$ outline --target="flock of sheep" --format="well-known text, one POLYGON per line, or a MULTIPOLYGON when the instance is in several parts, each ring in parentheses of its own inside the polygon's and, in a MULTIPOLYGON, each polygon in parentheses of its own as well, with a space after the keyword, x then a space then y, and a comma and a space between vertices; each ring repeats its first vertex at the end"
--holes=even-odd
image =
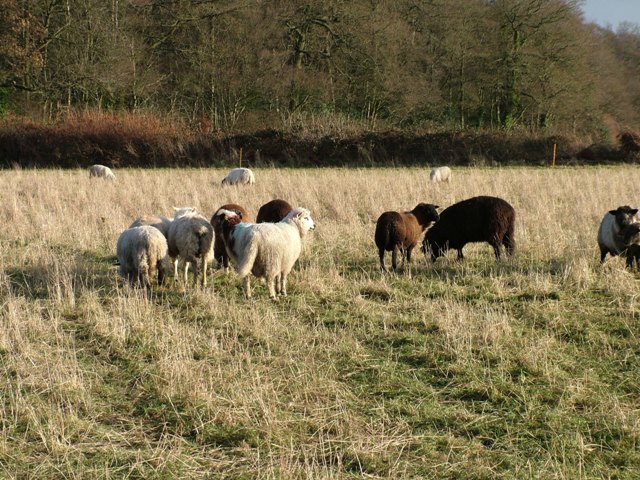
MULTIPOLYGON (((155 275, 160 284, 165 280, 165 271, 173 266, 174 277, 178 279, 178 265, 182 260, 185 286, 189 265, 193 268, 194 284, 198 284, 198 273, 201 285, 206 286, 207 265, 214 258, 226 271, 232 262, 241 279, 245 298, 251 298, 250 275, 266 280, 270 298, 287 294, 287 277, 301 253, 304 237, 316 226, 308 209, 294 208, 285 200, 275 199, 260 207, 255 224, 244 207, 236 204, 227 204, 220 207, 209 220, 192 208, 177 208, 173 218, 151 215, 140 216, 119 237, 116 248, 120 267, 119 273, 133 283, 150 286, 155 275)), ((485 242, 493 247, 496 259, 500 259, 502 245, 510 256, 515 252, 515 210, 508 202, 498 197, 478 196, 455 203, 438 214, 438 205, 421 203, 409 212, 388 211, 381 214, 377 221, 374 238, 378 250, 381 271, 387 271, 384 260, 385 252, 392 252, 392 270, 397 270, 399 252, 405 262, 410 263, 412 252, 422 237, 422 251, 434 261, 451 249, 455 249, 459 260, 465 259, 462 250, 467 243, 485 242)), ((599 227, 597 239, 603 262, 607 254, 625 256, 629 267, 635 262, 640 269, 640 219, 637 208, 621 206, 606 213, 599 227)), ((222 185, 255 184, 255 175, 247 168, 235 168, 222 181, 222 185)), ((451 171, 447 166, 432 169, 430 176, 432 182, 451 182, 451 171)), ((90 175, 115 180, 115 174, 107 167, 95 165, 89 168, 90 175)))

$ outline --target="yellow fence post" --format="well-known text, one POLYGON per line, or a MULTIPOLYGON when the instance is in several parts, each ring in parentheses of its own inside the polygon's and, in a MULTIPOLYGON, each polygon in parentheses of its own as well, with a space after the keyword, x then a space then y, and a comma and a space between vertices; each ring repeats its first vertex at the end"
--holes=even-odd
POLYGON ((553 153, 552 166, 555 167, 556 165, 556 159, 557 149, 557 145, 558 144, 554 143, 553 153))
POLYGON ((240 147, 239 156, 239 166, 242 167, 242 159, 243 149, 244 148, 240 147))

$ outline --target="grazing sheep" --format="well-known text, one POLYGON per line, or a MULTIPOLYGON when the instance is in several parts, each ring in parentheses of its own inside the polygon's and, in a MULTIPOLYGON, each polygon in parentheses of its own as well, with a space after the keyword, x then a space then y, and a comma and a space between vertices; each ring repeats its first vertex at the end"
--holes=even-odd
POLYGON ((437 210, 438 206, 424 203, 420 203, 411 211, 402 213, 394 211, 385 212, 378 217, 375 233, 375 242, 379 252, 380 264, 382 271, 386 271, 384 260, 385 251, 392 251, 392 268, 395 272, 397 266, 397 252, 400 251, 403 258, 410 264, 412 251, 420 239, 421 234, 434 222, 440 220, 437 210))
MULTIPOLYGON (((201 259, 202 285, 206 287, 206 277, 207 263, 211 258, 213 251, 213 228, 207 219, 195 211, 182 212, 174 218, 169 227, 168 234, 168 241, 169 255, 174 259, 180 258, 185 261, 184 274, 184 283, 187 284, 187 276, 189 264, 193 264, 194 278, 194 285, 198 284, 198 259, 201 259)), ((174 265, 174 271, 178 268, 174 265)))
POLYGON ((315 229, 315 224, 308 210, 303 208, 295 208, 281 222, 256 224, 248 223, 241 223, 241 218, 236 212, 225 210, 218 211, 217 215, 222 217, 223 236, 228 253, 235 265, 237 273, 243 280, 243 288, 244 294, 247 299, 251 298, 250 274, 260 278, 266 278, 270 298, 275 299, 277 293, 286 296, 287 292, 287 277, 302 251, 302 241, 308 231, 315 229))
POLYGON ((452 173, 449 167, 444 166, 442 167, 437 167, 432 169, 430 175, 430 181, 433 183, 445 182, 443 181, 449 182, 451 181, 452 173))
POLYGON ((600 260, 603 263, 608 252, 612 256, 620 255, 625 249, 625 244, 621 234, 622 229, 631 224, 639 221, 637 216, 638 210, 625 205, 617 208, 606 213, 602 220, 598 230, 597 239, 601 255, 600 260))
POLYGON ((256 219, 256 223, 270 222, 271 223, 278 222, 285 218, 293 208, 289 203, 281 199, 275 199, 266 203, 260 207, 256 219))
POLYGON ((89 167, 89 173, 90 177, 97 177, 104 178, 110 180, 114 180, 116 179, 115 175, 110 168, 103 165, 96 164, 89 167))
POLYGON ((635 259, 636 267, 640 269, 640 223, 633 223, 626 226, 622 229, 621 234, 625 248, 623 252, 626 257, 626 263, 627 267, 632 268, 635 259))
POLYGON ((234 168, 223 178, 222 182, 222 186, 229 185, 244 185, 255 184, 255 175, 250 169, 246 168, 234 168))
POLYGON ((158 283, 164 283, 165 269, 169 265, 168 247, 166 238, 159 230, 151 226, 146 225, 129 228, 123 232, 118 239, 116 249, 120 266, 119 274, 128 279, 132 285, 136 279, 142 285, 148 288, 151 284, 151 279, 157 274, 158 283))
POLYGON ((225 204, 218 209, 211 218, 211 222, 214 232, 214 259, 223 267, 225 271, 229 271, 229 259, 222 236, 222 218, 217 214, 222 210, 226 210, 233 211, 239 214, 242 222, 252 223, 252 220, 246 209, 239 205, 235 204, 225 204))
POLYGON ((161 232, 168 239, 168 230, 171 223, 173 220, 164 216, 152 215, 144 215, 138 218, 128 227, 130 228, 147 225, 154 227, 161 231, 161 232))
POLYGON ((440 213, 440 219, 426 234, 423 243, 423 253, 430 252, 433 262, 450 248, 457 249, 459 261, 464 258, 462 250, 467 243, 474 242, 487 242, 493 247, 496 259, 500 259, 500 246, 504 245, 509 255, 513 255, 515 248, 515 211, 509 203, 500 198, 488 196, 478 196, 460 202, 450 206, 440 213))

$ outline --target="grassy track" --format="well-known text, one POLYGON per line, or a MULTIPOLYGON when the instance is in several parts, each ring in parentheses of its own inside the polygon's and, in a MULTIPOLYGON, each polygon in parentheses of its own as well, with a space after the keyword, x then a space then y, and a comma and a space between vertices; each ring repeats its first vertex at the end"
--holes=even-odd
POLYGON ((0 478, 437 478, 640 478, 640 345, 638 273, 626 271, 620 258, 599 265, 595 234, 604 212, 623 204, 639 206, 636 167, 568 169, 457 169, 450 185, 430 186, 427 171, 418 169, 332 170, 256 170, 257 186, 220 188, 220 170, 119 170, 117 183, 89 179, 85 171, 0 171, 0 397, 0 478), (171 283, 148 294, 125 287, 114 266, 116 237, 137 216, 144 213, 170 214, 172 206, 196 206, 209 217, 221 203, 238 202, 254 213, 263 202, 279 197, 310 209, 318 225, 289 281, 289 297, 270 302, 264 284, 255 282, 254 301, 244 301, 238 279, 215 269, 208 289, 195 291, 171 283), (394 275, 380 275, 373 237, 376 218, 385 210, 409 209, 421 201, 447 206, 476 194, 501 195, 517 209, 517 256, 496 264, 489 245, 467 245, 465 262, 455 262, 455 253, 431 266, 417 253, 413 264, 394 275))

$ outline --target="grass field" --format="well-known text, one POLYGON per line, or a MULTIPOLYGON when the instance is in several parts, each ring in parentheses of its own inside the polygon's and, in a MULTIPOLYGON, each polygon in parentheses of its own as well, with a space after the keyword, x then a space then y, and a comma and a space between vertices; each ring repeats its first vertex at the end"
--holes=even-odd
POLYGON ((394 478, 472 479, 519 478, 640 478, 640 404, 639 277, 617 257, 600 266, 595 238, 599 221, 607 210, 626 204, 638 206, 637 167, 570 169, 456 169, 451 185, 430 186, 427 170, 413 169, 256 170, 256 186, 220 188, 221 170, 122 170, 116 183, 89 179, 86 171, 0 171, 0 391, 1 395, 0 478, 263 478, 281 479, 394 478), (255 213, 261 204, 277 196, 310 209, 317 224, 289 281, 289 297, 269 301, 264 283, 254 282, 254 300, 245 301, 236 275, 213 270, 206 290, 169 284, 147 293, 126 287, 114 267, 116 237, 141 213, 171 214, 171 206, 197 206, 208 218, 221 203, 236 202, 255 213), (373 238, 376 219, 382 211, 408 209, 423 201, 444 206, 478 194, 503 196, 517 211, 517 255, 497 264, 488 244, 467 245, 465 262, 456 262, 454 253, 432 265, 417 251, 413 265, 392 276, 380 274, 373 238))

